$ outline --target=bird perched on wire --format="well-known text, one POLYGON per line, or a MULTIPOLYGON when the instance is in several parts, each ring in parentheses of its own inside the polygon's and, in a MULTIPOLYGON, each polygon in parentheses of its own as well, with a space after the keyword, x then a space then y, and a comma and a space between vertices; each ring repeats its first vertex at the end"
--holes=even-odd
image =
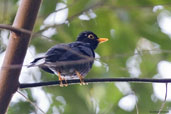
POLYGON ((55 74, 59 77, 60 85, 61 86, 63 86, 62 80, 75 79, 80 79, 80 84, 85 84, 83 78, 85 77, 92 67, 94 61, 95 55, 94 51, 97 47, 99 43, 102 43, 108 40, 107 38, 98 38, 93 32, 89 31, 84 31, 86 32, 81 32, 77 38, 78 39, 74 42, 66 44, 58 44, 49 49, 43 57, 36 58, 35 60, 31 62, 31 64, 27 67, 38 66, 44 70, 45 71, 50 73, 55 74), (39 62, 42 61, 41 63, 39 62))

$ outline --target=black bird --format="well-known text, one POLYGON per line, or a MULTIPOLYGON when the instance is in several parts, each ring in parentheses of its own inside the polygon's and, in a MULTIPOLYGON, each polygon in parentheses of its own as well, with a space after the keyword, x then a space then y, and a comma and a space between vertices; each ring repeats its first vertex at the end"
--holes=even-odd
POLYGON ((36 66, 37 65, 45 71, 50 73, 55 74, 59 77, 60 85, 61 86, 63 86, 62 80, 75 79, 80 79, 80 84, 85 84, 83 80, 84 76, 85 77, 92 67, 94 61, 95 55, 94 51, 97 47, 99 43, 102 43, 108 40, 107 38, 98 38, 93 32, 89 31, 85 31, 85 32, 80 33, 80 35, 78 36, 76 41, 71 43, 65 44, 58 44, 49 49, 46 53, 45 56, 37 58, 33 61, 31 63, 28 67, 36 66), (43 60, 43 62, 39 62, 43 60))

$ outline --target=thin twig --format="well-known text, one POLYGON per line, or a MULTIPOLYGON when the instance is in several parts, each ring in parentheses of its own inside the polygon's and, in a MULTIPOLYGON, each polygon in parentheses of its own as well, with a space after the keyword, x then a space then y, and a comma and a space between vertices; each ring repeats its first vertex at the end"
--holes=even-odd
POLYGON ((0 29, 4 29, 9 30, 13 32, 17 32, 21 33, 30 34, 28 35, 32 34, 32 32, 28 30, 20 28, 16 28, 10 25, 2 24, 0 24, 0 29))
POLYGON ((85 12, 89 11, 91 8, 91 10, 96 9, 103 5, 103 4, 107 1, 103 0, 99 2, 95 4, 94 4, 83 10, 72 16, 68 18, 68 21, 70 21, 74 19, 76 17, 77 17, 85 12))
MULTIPOLYGON (((80 15, 85 12, 89 11, 91 9, 95 9, 102 5, 104 5, 102 4, 106 1, 104 0, 102 1, 92 5, 85 9, 77 13, 76 14, 69 17, 68 18, 67 20, 69 21, 73 21, 72 20, 80 15)), ((61 25, 55 24, 53 25, 46 26, 45 28, 44 28, 33 34, 33 36, 39 35, 40 34, 50 28, 56 28, 61 25)))
MULTIPOLYGON (((160 79, 144 78, 129 78, 124 77, 120 78, 98 78, 84 79, 84 82, 86 83, 90 83, 105 82, 126 82, 141 83, 171 83, 171 79, 160 79)), ((19 87, 20 88, 22 89, 27 88, 35 87, 48 86, 58 86, 60 85, 60 81, 47 81, 49 82, 45 82, 31 83, 21 83, 19 87)), ((71 80, 67 80, 67 84, 71 85, 72 84, 80 84, 80 80, 78 79, 75 79, 71 80)), ((66 81, 63 80, 63 84, 66 84, 66 81)))
POLYGON ((69 4, 71 5, 68 5, 65 7, 55 10, 54 12, 58 12, 65 9, 70 8, 72 5, 73 7, 73 4, 69 4))
MULTIPOLYGON (((137 103, 138 101, 136 96, 136 99, 135 106, 136 110, 136 114, 139 114, 138 104, 137 103)), ((135 94, 134 92, 135 97, 136 95, 135 94)))
POLYGON ((167 97, 167 91, 168 83, 166 83, 166 87, 165 98, 162 104, 158 113, 159 114, 161 113, 165 105, 167 97))
POLYGON ((31 104, 41 112, 43 113, 41 114, 46 114, 42 109, 35 104, 22 93, 23 92, 17 91, 21 96, 22 96, 31 104))

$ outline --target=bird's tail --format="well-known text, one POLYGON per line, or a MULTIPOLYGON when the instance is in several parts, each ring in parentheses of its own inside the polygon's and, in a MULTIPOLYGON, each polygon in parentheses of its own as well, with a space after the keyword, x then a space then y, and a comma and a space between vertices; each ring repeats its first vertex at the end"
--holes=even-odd
POLYGON ((27 66, 28 68, 31 67, 36 66, 38 61, 45 58, 46 57, 40 57, 35 59, 30 63, 31 64, 27 66))

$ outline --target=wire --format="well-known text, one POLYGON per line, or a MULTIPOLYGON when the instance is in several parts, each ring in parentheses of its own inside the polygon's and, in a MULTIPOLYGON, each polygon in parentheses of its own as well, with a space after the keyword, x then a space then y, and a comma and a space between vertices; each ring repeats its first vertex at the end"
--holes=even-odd
MULTIPOLYGON (((98 78, 84 79, 84 82, 87 83, 96 83, 103 82, 107 83, 111 82, 109 83, 118 82, 125 82, 140 83, 171 83, 171 79, 160 79, 144 78, 130 78, 123 77, 119 78, 98 78)), ((19 86, 20 89, 30 88, 35 87, 50 86, 58 86, 60 85, 60 81, 49 81, 47 82, 30 83, 21 83, 19 86)), ((67 83, 66 82, 64 79, 62 82, 64 84, 69 84, 67 85, 76 84, 80 84, 80 80, 78 79, 74 79, 72 80, 67 80, 67 83)))

